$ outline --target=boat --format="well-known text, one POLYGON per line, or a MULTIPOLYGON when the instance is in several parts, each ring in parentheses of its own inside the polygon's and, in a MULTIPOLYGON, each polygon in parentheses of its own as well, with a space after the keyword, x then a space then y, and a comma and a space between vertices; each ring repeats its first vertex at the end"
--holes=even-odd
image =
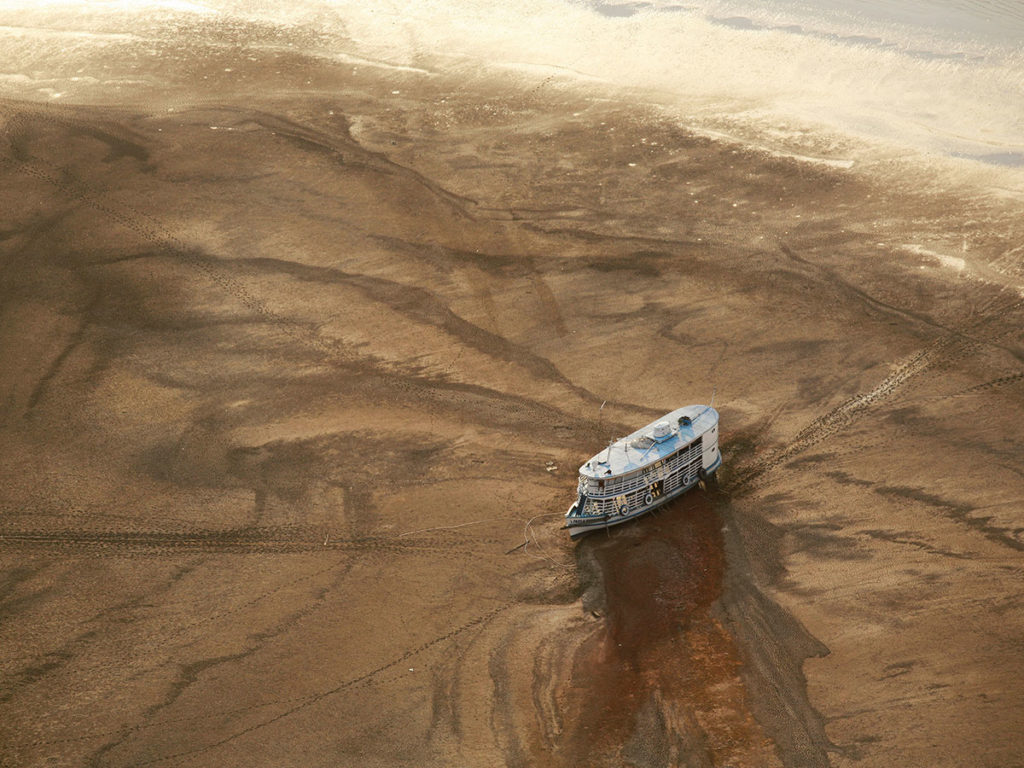
POLYGON ((688 405, 674 411, 623 438, 615 440, 579 468, 577 498, 565 514, 566 528, 573 539, 596 530, 608 528, 641 516, 677 497, 699 483, 710 484, 722 462, 718 446, 719 413, 710 405, 688 405))

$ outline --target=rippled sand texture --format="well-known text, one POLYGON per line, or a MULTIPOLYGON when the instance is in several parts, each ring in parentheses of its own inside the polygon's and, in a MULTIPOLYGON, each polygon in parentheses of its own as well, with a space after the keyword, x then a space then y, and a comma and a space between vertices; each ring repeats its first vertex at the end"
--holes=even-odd
POLYGON ((1024 358, 1020 219, 1016 205, 948 187, 896 166, 871 181, 858 173, 778 159, 693 136, 654 115, 544 87, 528 92, 503 84, 365 78, 339 85, 335 97, 256 98, 154 112, 2 105, 0 563, 0 736, 4 765, 715 766, 1007 766, 1024 761, 1021 581, 1024 358), (718 491, 692 494, 643 521, 572 544, 559 528, 580 463, 610 439, 680 404, 707 401, 716 386, 727 460, 718 491))

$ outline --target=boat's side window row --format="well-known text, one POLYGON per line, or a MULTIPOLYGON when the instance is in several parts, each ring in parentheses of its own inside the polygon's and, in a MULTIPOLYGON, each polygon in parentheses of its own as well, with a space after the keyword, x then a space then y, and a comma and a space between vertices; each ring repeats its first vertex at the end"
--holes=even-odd
POLYGON ((641 471, 635 471, 619 477, 595 480, 581 477, 581 492, 585 492, 600 494, 626 492, 647 485, 655 479, 654 475, 673 474, 693 459, 691 458, 702 450, 703 440, 701 436, 687 446, 655 463, 641 471))

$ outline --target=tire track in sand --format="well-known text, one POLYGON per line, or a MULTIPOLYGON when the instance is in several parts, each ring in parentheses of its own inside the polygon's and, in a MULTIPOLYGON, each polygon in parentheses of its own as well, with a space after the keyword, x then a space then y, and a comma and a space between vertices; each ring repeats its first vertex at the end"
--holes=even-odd
POLYGON ((801 430, 790 443, 774 453, 756 461, 745 469, 733 485, 734 490, 746 490, 758 479, 781 464, 788 462, 802 452, 840 432, 874 409, 910 381, 924 372, 958 343, 954 336, 944 336, 901 363, 898 367, 870 391, 853 396, 830 411, 816 418, 801 430))
MULTIPOLYGON (((939 362, 950 363, 963 359, 973 350, 983 345, 1001 349, 1019 359, 1019 352, 992 339, 980 338, 973 334, 1024 306, 1024 296, 1015 296, 1007 299, 999 292, 983 301, 972 316, 953 326, 941 326, 927 319, 928 324, 941 329, 943 334, 897 365, 895 369, 871 390, 851 397, 809 423, 784 447, 754 462, 741 471, 732 487, 739 492, 746 491, 761 477, 815 445, 839 433, 869 413, 939 362)), ((874 299, 827 270, 820 270, 827 277, 872 303, 878 304, 874 299)), ((780 248, 788 258, 804 266, 817 269, 817 265, 798 256, 784 242, 780 248)), ((1016 374, 982 384, 967 391, 1011 383, 1019 378, 1016 374)), ((886 305, 888 310, 906 315, 908 319, 922 321, 922 317, 886 305)), ((1006 333, 1006 329, 996 334, 997 339, 1006 333)))
POLYGON ((147 555, 151 556, 201 553, 253 555, 307 553, 344 551, 362 553, 463 555, 475 558, 484 552, 464 544, 493 544, 496 552, 502 543, 497 539, 476 539, 460 542, 440 537, 395 538, 374 536, 339 538, 283 535, 275 530, 247 529, 233 531, 195 530, 184 532, 144 531, 35 530, 0 531, 0 551, 42 551, 99 556, 147 555))
MULTIPOLYGON (((404 663, 409 659, 443 644, 472 629, 487 626, 501 614, 514 606, 515 602, 505 602, 486 612, 477 616, 445 633, 426 641, 415 647, 408 649, 400 655, 367 672, 348 679, 332 687, 306 696, 289 699, 286 703, 297 702, 282 712, 236 731, 210 744, 150 759, 136 764, 142 766, 180 759, 192 755, 204 754, 299 712, 329 697, 370 682, 374 678, 404 663)), ((263 708, 265 703, 253 708, 263 708)))

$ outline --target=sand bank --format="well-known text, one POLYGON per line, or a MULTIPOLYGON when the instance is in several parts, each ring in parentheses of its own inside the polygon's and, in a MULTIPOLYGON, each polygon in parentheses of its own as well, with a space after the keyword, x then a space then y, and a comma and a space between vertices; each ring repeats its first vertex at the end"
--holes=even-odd
POLYGON ((0 460, 0 652, 5 670, 0 737, 8 765, 716 765, 1011 765, 1022 761, 1021 436, 1024 431, 1020 219, 1011 205, 900 167, 861 170, 810 164, 693 134, 653 113, 563 90, 394 74, 364 73, 312 95, 228 98, 156 111, 4 104, 0 460), (647 520, 573 545, 559 528, 579 464, 611 438, 683 403, 706 401, 716 386, 726 464, 717 493, 693 493, 647 520))

